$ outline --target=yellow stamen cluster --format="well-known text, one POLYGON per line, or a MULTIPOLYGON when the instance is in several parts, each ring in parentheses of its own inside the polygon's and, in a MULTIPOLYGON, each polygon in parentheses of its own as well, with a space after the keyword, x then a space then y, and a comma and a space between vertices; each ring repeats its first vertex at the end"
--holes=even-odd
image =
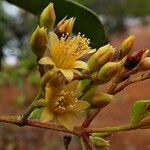
POLYGON ((55 62, 57 67, 59 68, 63 68, 66 69, 71 67, 77 59, 87 52, 87 49, 89 49, 89 46, 88 46, 90 42, 89 39, 85 38, 83 34, 82 37, 80 33, 78 35, 73 37, 69 36, 69 34, 65 35, 63 35, 60 39, 60 41, 57 49, 59 50, 58 55, 55 55, 55 57, 52 53, 51 56, 52 54, 52 58, 54 58, 54 62, 55 62))
POLYGON ((54 111, 56 113, 62 114, 60 113, 65 113, 72 110, 77 104, 78 101, 76 97, 75 99, 75 93, 72 91, 70 92, 62 90, 62 92, 61 90, 57 98, 55 99, 54 104, 50 104, 50 106, 53 112, 54 111), (73 99, 75 100, 72 100, 73 99))

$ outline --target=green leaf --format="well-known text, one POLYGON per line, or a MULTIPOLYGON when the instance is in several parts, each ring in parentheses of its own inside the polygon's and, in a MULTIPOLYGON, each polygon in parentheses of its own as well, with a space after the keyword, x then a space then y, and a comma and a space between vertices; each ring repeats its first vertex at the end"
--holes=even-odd
POLYGON ((136 125, 146 117, 150 116, 150 100, 142 100, 135 102, 135 104, 133 106, 131 116, 131 125, 136 125))
POLYGON ((39 108, 35 109, 32 113, 31 112, 30 119, 40 119, 43 109, 41 107, 40 109, 39 108))
POLYGON ((36 15, 39 15, 42 11, 50 2, 54 3, 54 7, 56 14, 57 18, 56 22, 58 22, 63 18, 66 16, 71 17, 76 17, 75 25, 74 28, 74 32, 76 33, 81 32, 81 33, 86 35, 87 38, 91 39, 91 44, 92 48, 98 48, 102 46, 107 43, 107 40, 104 28, 100 21, 98 17, 94 12, 82 5, 76 2, 74 2, 70 0, 7 0, 7 1, 20 7, 36 15))

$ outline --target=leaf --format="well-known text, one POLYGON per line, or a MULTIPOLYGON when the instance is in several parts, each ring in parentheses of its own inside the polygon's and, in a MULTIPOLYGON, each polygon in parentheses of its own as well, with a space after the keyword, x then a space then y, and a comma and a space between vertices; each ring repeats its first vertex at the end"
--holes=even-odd
POLYGON ((81 33, 86 35, 87 38, 91 39, 91 46, 94 48, 98 48, 106 44, 108 41, 106 37, 105 31, 103 26, 100 21, 97 15, 92 11, 86 7, 76 2, 69 0, 28 0, 5 0, 20 7, 36 15, 39 15, 42 11, 50 2, 54 3, 54 7, 56 14, 57 18, 56 22, 58 23, 60 20, 66 16, 71 17, 76 17, 75 25, 74 28, 74 32, 76 33, 81 32, 81 33))
POLYGON ((43 109, 41 107, 40 109, 39 108, 35 109, 32 113, 31 112, 30 119, 40 119, 43 109))
POLYGON ((135 104, 133 106, 131 116, 131 125, 136 125, 146 117, 150 116, 150 100, 142 100, 135 102, 135 104))

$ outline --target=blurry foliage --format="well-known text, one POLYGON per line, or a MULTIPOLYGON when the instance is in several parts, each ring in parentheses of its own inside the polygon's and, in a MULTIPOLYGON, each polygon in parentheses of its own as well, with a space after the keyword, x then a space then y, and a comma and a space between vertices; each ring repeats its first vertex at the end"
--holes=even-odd
MULTIPOLYGON (((143 17, 150 15, 150 1, 148 0, 114 0, 96 0, 96 1, 89 5, 89 7, 96 11, 98 13, 103 15, 104 17, 104 22, 107 28, 107 29, 110 33, 113 32, 117 31, 121 31, 125 30, 124 18, 130 16, 141 16, 143 17)), ((142 18, 144 19, 146 18, 142 18)))
POLYGON ((127 9, 126 13, 129 14, 136 16, 145 16, 150 15, 150 1, 148 0, 134 0, 130 1, 132 0, 127 0, 126 7, 126 11, 127 9))
POLYGON ((75 1, 82 4, 87 5, 92 3, 96 1, 97 0, 73 0, 75 1))
POLYGON ((4 70, 2 71, 4 72, 0 72, 0 85, 7 85, 5 84, 9 85, 16 84, 16 85, 18 88, 22 88, 24 85, 25 80, 27 82, 28 82, 34 86, 38 84, 40 79, 39 73, 38 73, 36 69, 36 65, 34 61, 29 58, 24 58, 24 59, 22 58, 18 64, 17 66, 8 66, 6 65, 4 70))
MULTIPOLYGON (((1 0, 0 5, 0 44, 0 61, 1 63, 4 56, 4 50, 5 48, 9 48, 12 52, 13 55, 14 53, 14 48, 15 50, 18 49, 16 57, 20 58, 18 59, 24 58, 29 56, 33 57, 33 56, 28 45, 29 41, 27 40, 32 30, 35 26, 35 22, 36 24, 37 22, 36 18, 32 15, 23 11, 19 10, 19 12, 17 16, 12 16, 6 13, 2 4, 4 3, 1 0)), ((2 67, 1 65, 0 68, 2 67)))

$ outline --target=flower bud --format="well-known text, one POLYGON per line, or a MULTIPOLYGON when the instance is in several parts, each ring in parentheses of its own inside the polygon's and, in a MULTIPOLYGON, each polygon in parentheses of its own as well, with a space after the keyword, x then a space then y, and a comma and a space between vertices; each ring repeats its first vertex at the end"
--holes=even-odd
POLYGON ((53 6, 53 3, 50 3, 43 11, 41 14, 40 19, 40 26, 43 27, 43 25, 46 29, 47 27, 47 31, 50 31, 53 27, 55 23, 56 18, 55 13, 53 6))
POLYGON ((110 145, 109 141, 104 140, 103 138, 97 137, 90 137, 91 140, 94 145, 94 146, 98 147, 102 147, 109 148, 110 146, 110 145))
POLYGON ((101 94, 97 94, 93 99, 91 103, 91 108, 96 108, 101 109, 109 104, 114 98, 112 95, 104 93, 99 93, 101 94))
POLYGON ((106 45, 98 49, 98 51, 95 51, 97 52, 93 54, 88 61, 88 65, 91 72, 97 71, 98 70, 106 63, 111 60, 112 57, 115 52, 115 49, 109 44, 106 45))
POLYGON ((143 71, 148 70, 150 69, 150 57, 146 57, 148 58, 144 58, 140 64, 139 68, 143 71))
POLYGON ((57 26, 55 32, 58 36, 64 34, 68 33, 71 34, 72 32, 75 20, 75 18, 71 17, 73 18, 67 19, 66 18, 66 17, 60 21, 57 26))
POLYGON ((122 58, 128 54, 132 48, 135 40, 135 36, 131 35, 123 41, 121 45, 121 51, 120 58, 122 58))
POLYGON ((124 63, 124 67, 129 70, 131 70, 137 66, 140 62, 142 58, 144 53, 145 53, 146 50, 142 50, 138 51, 135 51, 127 56, 127 57, 124 63))
POLYGON ((48 41, 47 29, 44 27, 41 28, 37 27, 36 29, 32 34, 30 41, 31 46, 32 50, 39 60, 41 57, 43 57, 45 51, 47 47, 48 41))
POLYGON ((82 96, 82 100, 84 100, 90 103, 91 105, 91 101, 95 94, 95 92, 97 89, 97 85, 95 84, 96 85, 92 85, 92 87, 82 96))
POLYGON ((98 84, 103 84, 108 82, 112 79, 113 75, 114 77, 115 75, 120 67, 121 67, 121 63, 119 62, 109 62, 105 64, 96 75, 93 76, 93 78, 95 81, 96 82, 100 83, 98 84))

